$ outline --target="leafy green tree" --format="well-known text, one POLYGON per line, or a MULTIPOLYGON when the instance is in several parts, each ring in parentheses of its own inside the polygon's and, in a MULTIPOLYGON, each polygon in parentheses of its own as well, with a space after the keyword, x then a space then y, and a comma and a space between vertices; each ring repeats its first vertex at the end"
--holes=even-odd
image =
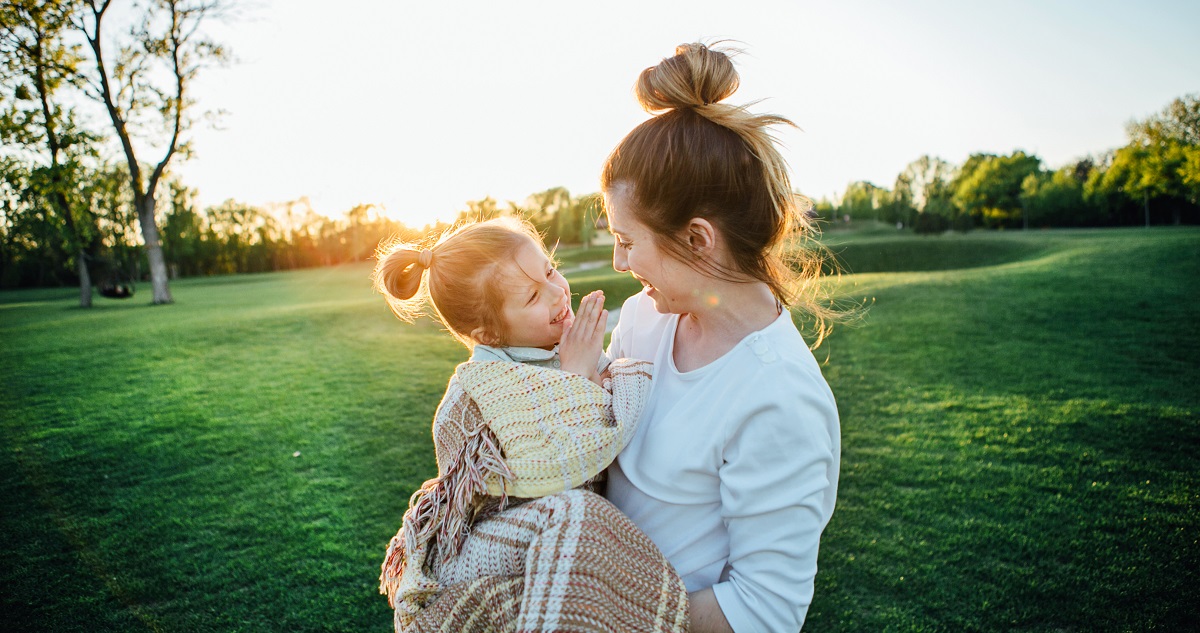
POLYGON ((950 184, 956 173, 954 165, 940 158, 924 155, 907 165, 897 178, 892 191, 893 206, 898 213, 903 212, 906 216, 895 218, 913 226, 919 232, 941 232, 950 226, 954 211, 951 196, 950 184))
POLYGON ((554 187, 530 195, 520 207, 523 211, 523 215, 534 225, 547 243, 552 245, 562 240, 559 213, 571 206, 572 198, 568 190, 563 187, 554 187))
POLYGON ((1009 227, 1025 222, 1021 199, 1022 187, 1026 177, 1037 172, 1041 164, 1040 158, 1018 150, 1009 155, 975 154, 970 156, 951 183, 952 197, 955 206, 967 217, 977 220, 986 227, 1009 227))
POLYGON ((596 222, 599 215, 601 200, 599 194, 589 194, 576 197, 571 197, 566 207, 559 210, 555 216, 556 231, 562 243, 583 245, 585 249, 590 247, 596 228, 596 222))
POLYGON ((1183 162, 1179 170, 1189 201, 1195 205, 1200 203, 1200 145, 1191 145, 1185 147, 1183 151, 1183 162))
POLYGON ((1123 189, 1123 184, 1128 178, 1128 174, 1120 175, 1120 169, 1114 170, 1113 166, 1116 156, 1116 150, 1108 150, 1091 159, 1089 169, 1083 177, 1083 195, 1085 203, 1095 217, 1093 224, 1105 226, 1134 224, 1140 221, 1143 211, 1140 199, 1136 200, 1123 189))
POLYGON ((170 193, 168 210, 163 217, 162 240, 171 277, 202 275, 208 274, 216 247, 207 239, 207 224, 205 216, 196 208, 196 190, 187 187, 177 180, 172 179, 168 183, 170 193))
POLYGON ((839 220, 837 207, 827 198, 823 197, 814 203, 812 211, 816 219, 823 222, 836 224, 839 220))
POLYGON ((1022 184, 1021 202, 1024 210, 1024 218, 1029 224, 1045 226, 1078 226, 1086 223, 1086 214, 1081 212, 1087 208, 1084 198, 1084 183, 1076 178, 1074 166, 1070 165, 1055 171, 1040 171, 1027 175, 1022 184))
POLYGON ((58 281, 54 274, 67 254, 58 252, 61 234, 42 206, 28 197, 32 177, 30 164, 11 157, 0 156, 0 228, 3 232, 0 274, 0 283, 5 287, 16 287, 26 285, 42 285, 58 281))
POLYGON ((1150 200, 1158 192, 1157 181, 1164 175, 1152 166, 1149 149, 1141 145, 1131 143, 1115 151, 1110 162, 1098 181, 1097 189, 1106 192, 1115 192, 1132 200, 1140 202, 1146 227, 1151 226, 1150 200))
POLYGON ((207 21, 218 16, 225 7, 220 0, 151 0, 136 7, 135 26, 116 47, 115 60, 106 59, 111 43, 104 21, 112 0, 86 0, 76 22, 90 47, 94 68, 89 78, 89 94, 105 107, 125 156, 132 193, 149 265, 154 304, 172 303, 167 267, 156 221, 156 202, 157 190, 169 164, 177 154, 186 158, 190 148, 185 136, 196 120, 195 101, 190 92, 199 73, 206 68, 227 61, 227 52, 221 45, 205 37, 202 28, 207 21), (140 158, 156 148, 161 152, 157 163, 145 166, 140 158))
POLYGON ((1120 162, 1128 172, 1125 183, 1132 195, 1141 195, 1149 224, 1149 208, 1151 200, 1158 200, 1171 210, 1173 223, 1180 224, 1184 210, 1193 220, 1200 209, 1200 158, 1195 158, 1200 148, 1200 95, 1189 95, 1174 100, 1159 113, 1141 121, 1135 121, 1126 126, 1130 143, 1118 151, 1114 163, 1120 162))
POLYGON ((866 181, 857 181, 849 184, 842 196, 838 208, 838 214, 847 215, 854 219, 877 219, 886 221, 879 209, 887 202, 889 192, 885 189, 866 181))
MULTIPOLYGON (((90 163, 94 163, 96 137, 82 130, 77 123, 75 110, 69 106, 69 90, 81 80, 78 73, 81 58, 77 47, 66 42, 64 35, 70 32, 74 3, 62 0, 12 0, 0 5, 0 77, 14 89, 0 97, 0 140, 17 148, 32 165, 20 195, 26 197, 26 211, 43 204, 56 215, 62 227, 62 241, 74 260, 80 288, 80 307, 92 306, 92 285, 88 262, 91 253, 95 253, 98 237, 87 209, 80 206, 77 192, 90 163)), ((45 234, 41 241, 42 248, 50 248, 58 241, 45 234)))

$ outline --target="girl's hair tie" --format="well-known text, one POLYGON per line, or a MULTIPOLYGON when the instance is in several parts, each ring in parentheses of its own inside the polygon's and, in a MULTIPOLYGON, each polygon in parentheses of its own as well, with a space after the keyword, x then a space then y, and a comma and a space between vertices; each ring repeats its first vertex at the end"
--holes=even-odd
POLYGON ((418 264, 423 268, 428 269, 432 263, 433 253, 431 249, 424 249, 419 253, 418 264))

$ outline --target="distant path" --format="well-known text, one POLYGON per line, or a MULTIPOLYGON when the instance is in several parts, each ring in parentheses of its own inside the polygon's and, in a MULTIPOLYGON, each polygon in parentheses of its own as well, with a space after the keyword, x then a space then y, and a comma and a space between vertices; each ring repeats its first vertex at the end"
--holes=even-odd
MULTIPOLYGON (((585 262, 573 267, 560 269, 561 274, 566 275, 582 271, 590 270, 602 267, 611 263, 606 260, 602 261, 585 262)), ((618 321, 621 308, 617 307, 609 310, 606 326, 606 333, 611 333, 615 327, 618 321)))
POLYGON ((605 260, 599 261, 584 262, 570 268, 560 268, 559 272, 564 275, 599 268, 609 264, 610 260, 605 260))

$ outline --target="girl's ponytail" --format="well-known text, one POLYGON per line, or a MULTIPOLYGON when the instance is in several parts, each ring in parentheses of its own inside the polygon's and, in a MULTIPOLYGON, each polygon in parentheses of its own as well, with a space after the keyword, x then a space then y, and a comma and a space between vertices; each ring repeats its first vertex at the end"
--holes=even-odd
POLYGON ((498 345, 504 345, 508 335, 507 324, 501 316, 508 286, 502 283, 507 266, 515 265, 516 253, 531 244, 545 252, 541 237, 529 222, 512 217, 501 217, 483 221, 457 225, 417 243, 395 239, 382 243, 376 252, 376 266, 372 276, 373 288, 384 296, 392 311, 401 320, 411 323, 424 314, 442 323, 453 336, 470 349, 477 343, 470 334, 480 328, 498 345))
POLYGON ((431 251, 424 250, 413 244, 398 241, 382 244, 377 254, 377 264, 372 277, 374 289, 384 295, 393 313, 400 319, 410 323, 422 314, 425 301, 426 272, 427 267, 421 265, 422 253, 431 251))

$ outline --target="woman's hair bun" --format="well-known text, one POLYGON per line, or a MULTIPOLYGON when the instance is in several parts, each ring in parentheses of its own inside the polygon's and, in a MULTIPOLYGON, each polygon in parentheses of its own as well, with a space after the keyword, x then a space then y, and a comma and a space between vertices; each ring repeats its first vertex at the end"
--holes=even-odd
POLYGON ((677 46, 674 56, 662 60, 658 65, 647 68, 640 75, 635 88, 637 99, 645 110, 655 113, 670 109, 699 107, 719 102, 733 94, 739 86, 739 77, 729 56, 723 51, 713 49, 703 43, 688 43, 677 46))

